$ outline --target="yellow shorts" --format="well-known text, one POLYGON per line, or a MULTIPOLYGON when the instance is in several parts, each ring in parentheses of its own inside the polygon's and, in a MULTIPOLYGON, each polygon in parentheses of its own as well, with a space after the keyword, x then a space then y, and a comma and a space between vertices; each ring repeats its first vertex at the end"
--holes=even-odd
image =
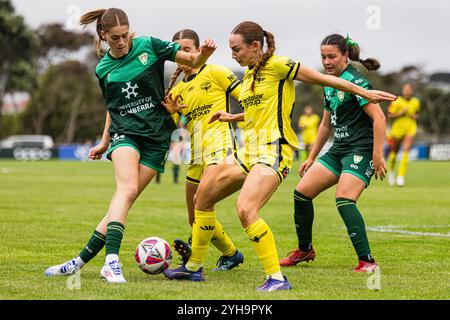
POLYGON ((203 159, 196 161, 192 161, 187 170, 186 181, 193 184, 199 184, 204 171, 209 165, 213 165, 218 164, 225 160, 227 156, 233 154, 234 150, 230 148, 224 149, 213 152, 208 155, 203 155, 203 159))
POLYGON ((415 136, 417 132, 417 125, 414 121, 414 123, 405 123, 399 122, 401 123, 394 123, 392 126, 390 134, 393 138, 400 139, 400 140, 406 137, 407 136, 415 136))
POLYGON ((251 146, 246 145, 233 154, 236 162, 247 175, 254 165, 258 164, 266 166, 272 169, 276 174, 280 183, 286 178, 292 166, 293 160, 294 149, 291 145, 274 142, 274 143, 265 145, 251 146))

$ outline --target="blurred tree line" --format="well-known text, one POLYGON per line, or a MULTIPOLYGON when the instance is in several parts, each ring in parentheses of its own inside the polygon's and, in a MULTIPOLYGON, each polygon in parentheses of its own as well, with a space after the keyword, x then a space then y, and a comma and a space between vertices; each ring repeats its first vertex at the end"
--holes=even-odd
POLYGON ((0 105, 4 100, 5 95, 16 91, 27 92, 30 97, 28 105, 23 113, 7 115, 0 115, 0 138, 13 134, 45 134, 50 135, 59 143, 83 142, 88 139, 92 140, 102 132, 105 116, 105 107, 94 71, 98 59, 94 50, 94 38, 91 34, 67 30, 60 24, 52 24, 40 26, 37 30, 31 30, 20 16, 16 15, 10 0, 0 0, 0 47, 0 105))
MULTIPOLYGON (((0 138, 15 134, 47 134, 52 136, 57 143, 83 142, 94 139, 102 133, 105 116, 105 106, 94 71, 98 60, 94 48, 94 37, 90 33, 66 30, 61 24, 42 25, 36 31, 29 28, 22 17, 16 14, 10 0, 0 0, 0 84, 0 106, 6 94, 16 92, 26 92, 31 96, 25 112, 8 115, 0 115, 0 138)), ((409 81, 416 87, 415 95, 419 97, 422 103, 422 114, 419 120, 419 126, 423 132, 437 139, 450 135, 450 91, 429 86, 429 77, 416 66, 407 66, 397 72, 384 75, 374 72, 366 74, 375 88, 391 92, 399 95, 402 83, 409 81)), ((311 105, 317 114, 322 115, 323 88, 302 83, 296 83, 297 98, 292 117, 292 126, 296 131, 298 119, 306 105, 311 105)), ((233 112, 241 112, 235 101, 232 107, 233 112)), ((385 112, 389 104, 385 103, 381 106, 385 112)), ((242 78, 242 72, 236 72, 237 76, 242 78)), ((166 81, 171 76, 167 74, 166 81)), ((356 66, 361 70, 365 68, 356 66)))

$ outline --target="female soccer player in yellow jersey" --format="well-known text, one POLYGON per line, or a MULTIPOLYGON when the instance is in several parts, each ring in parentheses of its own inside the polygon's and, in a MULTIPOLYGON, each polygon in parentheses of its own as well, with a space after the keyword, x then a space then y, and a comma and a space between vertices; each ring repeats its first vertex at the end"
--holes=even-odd
MULTIPOLYGON (((194 224, 194 197, 203 174, 207 172, 210 166, 218 164, 235 151, 235 139, 231 123, 217 122, 210 124, 208 122, 211 115, 216 112, 221 110, 229 112, 230 104, 230 95, 238 100, 241 88, 241 83, 231 70, 221 66, 205 64, 199 68, 195 69, 179 64, 177 69, 171 79, 169 87, 166 91, 165 106, 170 113, 178 112, 184 115, 186 119, 186 126, 191 138, 191 162, 187 170, 186 183, 186 200, 190 225, 194 224), (181 72, 183 72, 183 79, 174 86, 177 79, 181 72)), ((224 231, 220 223, 216 220, 213 236, 211 242, 222 253, 215 270, 230 270, 243 262, 243 256, 236 248, 232 241, 224 231)), ((191 53, 198 52, 200 44, 198 35, 194 30, 184 29, 174 35, 172 41, 179 43, 182 50, 191 53)), ((190 244, 180 239, 175 239, 174 246, 186 263, 191 253, 190 244)))
POLYGON ((298 127, 300 128, 302 141, 305 147, 306 157, 307 158, 316 140, 318 127, 320 122, 320 117, 314 113, 312 106, 306 106, 304 110, 304 114, 299 117, 298 127))
POLYGON ((392 102, 388 109, 388 117, 393 119, 390 135, 392 142, 391 150, 389 155, 388 174, 388 181, 390 185, 404 186, 405 182, 405 176, 408 164, 408 155, 413 143, 413 141, 417 131, 417 121, 420 111, 420 100, 413 96, 413 86, 409 83, 405 83, 402 88, 402 96, 397 99, 396 101, 392 102), (402 159, 401 159, 398 171, 397 177, 395 180, 395 166, 397 154, 401 144, 402 146, 402 159))
MULTIPOLYGON (((274 237, 268 225, 258 215, 259 210, 270 198, 289 171, 293 160, 293 153, 298 144, 297 138, 291 126, 291 114, 295 97, 294 80, 299 80, 314 84, 327 85, 359 95, 371 101, 395 100, 395 96, 384 92, 367 90, 350 82, 314 71, 286 57, 274 55, 275 43, 273 34, 262 29, 257 23, 247 21, 239 24, 232 32, 229 39, 232 56, 241 66, 248 66, 244 76, 239 100, 244 111, 245 129, 245 146, 220 164, 212 167, 202 178, 196 195, 195 212, 195 222, 193 226, 192 253, 187 264, 179 268, 165 271, 166 278, 175 279, 185 279, 193 281, 200 281, 204 279, 203 265, 206 255, 209 242, 214 232, 213 227, 216 221, 215 204, 228 196, 241 189, 236 205, 241 224, 253 245, 266 274, 266 282, 256 290, 262 291, 289 290, 291 286, 286 278, 281 272, 274 237), (264 39, 268 50, 264 51, 264 39)), ((219 112, 211 120, 225 120, 229 115, 219 112)))
POLYGON ((163 83, 164 71, 164 62, 168 60, 188 65, 195 68, 203 65, 216 48, 215 42, 206 40, 197 53, 188 53, 181 50, 178 44, 151 37, 141 37, 133 38, 129 28, 129 21, 125 12, 117 7, 92 11, 83 15, 80 20, 81 25, 96 23, 96 28, 99 39, 97 43, 97 53, 102 57, 96 68, 96 72, 107 107, 105 126, 101 142, 90 150, 89 157, 94 160, 100 159, 106 151, 108 159, 112 160, 115 175, 116 189, 109 206, 107 213, 99 223, 90 239, 78 256, 62 264, 50 267, 45 272, 46 276, 57 276, 73 274, 79 270, 105 247, 106 251, 105 263, 101 271, 101 276, 109 283, 125 283, 119 259, 119 252, 129 211, 136 199, 158 172, 164 172, 164 166, 169 148, 172 131, 176 128, 170 116, 161 103, 164 97, 163 83), (102 42, 108 43, 109 49, 105 55, 102 51, 102 42))
MULTIPOLYGON (((377 100, 342 92, 327 85, 324 89, 324 111, 316 142, 309 157, 299 168, 301 179, 294 191, 294 218, 299 247, 279 262, 283 266, 294 266, 300 262, 314 260, 315 252, 312 246, 312 229, 314 214, 313 199, 323 191, 337 184, 336 195, 336 206, 347 228, 348 233, 360 263, 353 271, 360 272, 373 271, 378 266, 372 258, 363 218, 355 204, 365 188, 369 185, 372 175, 383 180, 386 170, 383 155, 383 145, 386 128, 386 120, 377 100), (332 147, 318 161, 314 161, 333 131, 334 141, 332 147)), ((371 89, 370 83, 348 62, 350 60, 362 63, 369 71, 379 69, 379 62, 373 59, 360 60, 360 49, 357 43, 338 34, 332 34, 323 40, 320 48, 323 67, 328 75, 337 79, 345 79, 362 88, 371 89)))

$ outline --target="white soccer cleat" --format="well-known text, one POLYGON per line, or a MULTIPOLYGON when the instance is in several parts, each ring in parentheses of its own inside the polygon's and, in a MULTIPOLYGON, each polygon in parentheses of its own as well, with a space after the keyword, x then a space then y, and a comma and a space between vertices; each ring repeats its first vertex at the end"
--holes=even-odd
POLYGON ((403 176, 398 176, 396 182, 398 186, 404 186, 405 184, 405 180, 403 176))
POLYGON ((390 186, 394 186, 395 184, 395 173, 393 172, 388 172, 388 182, 390 186))
POLYGON ((54 276, 66 276, 71 275, 75 273, 82 268, 77 264, 76 259, 72 259, 62 264, 50 267, 45 270, 45 276, 49 277, 54 276))
POLYGON ((113 260, 108 264, 106 264, 102 267, 101 272, 101 277, 110 283, 125 283, 126 281, 122 274, 121 266, 122 266, 117 260, 113 260))

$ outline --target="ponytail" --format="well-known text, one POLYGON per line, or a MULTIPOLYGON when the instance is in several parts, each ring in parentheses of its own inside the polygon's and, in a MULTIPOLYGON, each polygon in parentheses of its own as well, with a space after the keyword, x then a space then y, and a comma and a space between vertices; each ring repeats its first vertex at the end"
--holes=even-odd
POLYGON ((347 35, 347 39, 338 34, 333 34, 328 36, 322 41, 321 45, 333 45, 337 47, 339 51, 343 54, 348 53, 349 60, 355 61, 360 63, 369 71, 374 71, 379 69, 381 65, 377 60, 372 58, 362 59, 360 57, 360 48, 358 43, 354 41, 347 35))
POLYGON ((267 48, 263 55, 257 63, 254 68, 253 75, 253 80, 251 86, 251 90, 254 91, 255 84, 257 77, 258 74, 260 70, 265 64, 270 57, 274 55, 273 54, 275 50, 275 43, 274 36, 271 32, 263 31, 264 37, 266 38, 267 48))
POLYGON ((165 92, 165 96, 168 96, 170 92, 173 88, 178 78, 182 71, 183 70, 179 67, 177 67, 177 68, 171 77, 169 83, 168 87, 165 92))
POLYGON ((374 71, 379 69, 380 68, 380 64, 377 60, 373 58, 361 59, 360 56, 360 50, 359 45, 355 44, 357 45, 352 45, 348 46, 348 55, 350 60, 355 61, 360 63, 369 71, 374 71))

